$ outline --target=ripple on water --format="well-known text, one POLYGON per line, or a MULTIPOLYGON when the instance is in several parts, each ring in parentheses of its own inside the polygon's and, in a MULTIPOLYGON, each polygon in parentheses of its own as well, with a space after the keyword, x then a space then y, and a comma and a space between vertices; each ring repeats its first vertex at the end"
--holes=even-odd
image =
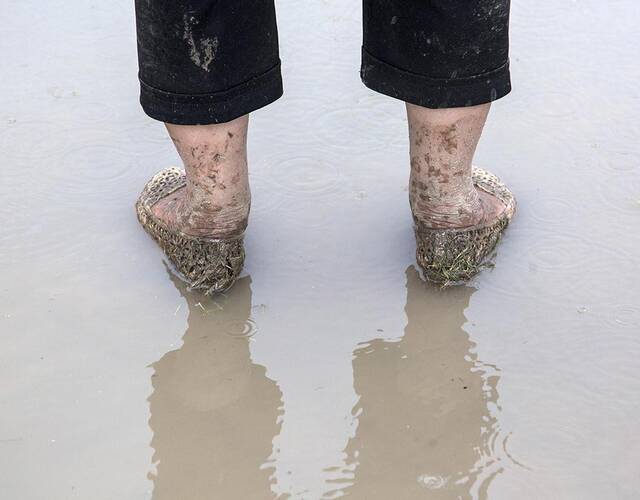
POLYGON ((612 307, 610 312, 605 315, 605 322, 612 327, 616 329, 620 329, 640 331, 640 306, 629 304, 619 304, 612 307))
POLYGON ((580 108, 578 99, 574 91, 551 90, 547 88, 537 92, 530 93, 527 97, 527 101, 529 105, 529 109, 538 109, 538 115, 554 118, 572 117, 580 108))
POLYGON ((449 478, 437 475, 421 474, 417 479, 419 484, 425 488, 430 490, 434 490, 443 488, 448 482, 449 478))
POLYGON ((322 197, 321 202, 317 199, 291 196, 284 199, 281 206, 281 211, 277 216, 282 220, 293 227, 316 232, 321 229, 335 226, 336 214, 338 207, 345 197, 339 193, 334 192, 322 197))
POLYGON ((319 139, 331 149, 356 150, 378 150, 406 143, 407 137, 403 110, 396 108, 390 108, 388 102, 364 99, 354 103, 324 111, 313 117, 312 127, 319 139), (402 134, 395 133, 402 128, 402 134))
POLYGON ((528 239, 533 239, 534 243, 529 246, 529 267, 540 272, 552 272, 562 276, 563 272, 576 270, 587 273, 592 273, 602 267, 609 268, 616 263, 627 263, 631 257, 627 252, 620 248, 606 245, 604 241, 589 239, 589 233, 579 234, 566 232, 548 233, 538 233, 531 234, 528 239))
MULTIPOLYGON (((249 143, 249 147, 263 152, 265 148, 255 147, 260 144, 256 139, 268 141, 271 148, 285 148, 294 153, 306 147, 312 146, 319 141, 316 135, 309 126, 318 111, 318 100, 307 97, 309 93, 304 91, 304 96, 295 95, 296 91, 300 92, 301 88, 293 88, 288 90, 283 99, 282 108, 274 109, 270 120, 279 123, 277 133, 270 134, 262 137, 255 136, 249 143)), ((250 128, 268 128, 268 124, 262 124, 259 116, 251 123, 250 128)), ((316 88, 310 84, 310 88, 316 88)))
POLYGON ((43 162, 48 161, 67 149, 71 143, 72 132, 62 130, 58 124, 41 120, 31 120, 23 121, 18 117, 11 119, 12 121, 2 125, 0 133, 0 149, 5 159, 14 159, 40 162, 25 165, 26 169, 40 168, 43 162))
POLYGON ((596 282, 596 277, 604 275, 611 269, 612 263, 627 262, 630 256, 620 248, 612 248, 588 239, 587 235, 559 232, 524 231, 518 233, 516 238, 511 238, 510 247, 518 246, 518 258, 510 256, 510 268, 506 266, 504 260, 500 258, 502 247, 497 248, 497 256, 495 268, 489 273, 481 273, 476 280, 481 286, 499 295, 520 299, 529 298, 540 303, 551 303, 556 298, 574 296, 577 290, 587 290, 589 284, 596 282))
POLYGON ((290 157, 283 155, 282 158, 269 158, 266 172, 269 179, 278 186, 292 193, 298 193, 305 196, 322 195, 334 191, 339 181, 340 177, 338 170, 335 165, 320 158, 309 156, 300 156, 290 157))
POLYGON ((623 172, 631 172, 639 170, 640 162, 636 152, 629 150, 607 150, 605 154, 598 158, 598 166, 602 168, 616 173, 623 172))
POLYGON ((597 195, 603 204, 617 211, 640 215, 640 175, 628 175, 622 176, 618 175, 609 177, 606 182, 600 182, 596 183, 597 195))
POLYGON ((534 239, 533 243, 529 246, 528 255, 529 266, 536 271, 545 272, 552 272, 572 270, 579 268, 588 269, 588 262, 593 259, 593 250, 592 242, 587 241, 583 236, 564 232, 540 234, 534 239))
POLYGON ((223 325, 223 330, 225 334, 231 337, 238 338, 246 338, 253 337, 258 331, 256 323, 251 319, 247 319, 246 321, 240 320, 234 320, 227 323, 223 325))
POLYGON ((113 123, 119 121, 120 115, 118 108, 106 100, 104 94, 98 97, 85 95, 84 91, 75 90, 71 88, 51 87, 46 91, 55 100, 48 108, 50 120, 55 118, 56 123, 66 123, 68 127, 73 127, 74 133, 86 131, 93 132, 98 136, 105 130, 101 127, 96 126, 100 124, 113 123))
POLYGON ((267 177, 261 173, 256 173, 250 170, 249 177, 251 189, 251 205, 250 224, 273 212, 278 212, 283 204, 284 200, 283 194, 273 189, 273 185, 269 182, 267 177))
POLYGON ((130 150, 141 156, 155 155, 160 147, 161 151, 165 149, 175 156, 177 156, 170 138, 165 127, 152 120, 143 119, 142 121, 134 123, 122 131, 122 135, 127 139, 130 150))
POLYGON ((578 209, 575 202, 570 201, 566 196, 559 196, 557 197, 544 197, 536 198, 535 202, 530 204, 529 208, 531 217, 537 222, 542 224, 546 227, 566 227, 568 217, 574 215, 578 209))
POLYGON ((106 204, 113 206, 128 202, 132 187, 139 183, 137 161, 126 149, 111 145, 85 145, 65 151, 61 156, 52 176, 56 192, 60 200, 64 200, 64 204, 81 205, 87 208, 95 207, 96 209, 106 204))

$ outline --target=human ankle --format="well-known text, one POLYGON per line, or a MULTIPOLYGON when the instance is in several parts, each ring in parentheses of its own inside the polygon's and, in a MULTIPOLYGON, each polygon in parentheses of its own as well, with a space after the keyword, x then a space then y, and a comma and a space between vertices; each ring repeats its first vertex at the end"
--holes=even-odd
POLYGON ((250 197, 241 197, 235 197, 230 201, 216 201, 214 198, 195 204, 188 197, 178 210, 177 221, 183 232, 190 235, 224 239, 241 235, 246 230, 250 208, 250 197))
POLYGON ((434 193, 420 187, 426 186, 419 182, 410 189, 410 203, 414 220, 417 224, 432 228, 460 228, 472 226, 481 221, 483 217, 483 207, 477 191, 474 187, 452 191, 434 193))
POLYGON ((225 238, 241 234, 246 228, 250 205, 246 144, 248 117, 242 117, 229 123, 197 126, 180 126, 166 125, 185 166, 186 176, 186 185, 177 215, 178 226, 187 234, 217 238, 225 238))

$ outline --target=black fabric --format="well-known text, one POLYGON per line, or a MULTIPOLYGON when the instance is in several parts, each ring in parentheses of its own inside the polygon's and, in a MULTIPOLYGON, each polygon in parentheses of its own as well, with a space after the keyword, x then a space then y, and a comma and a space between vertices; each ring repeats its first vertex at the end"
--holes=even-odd
POLYGON ((136 0, 136 15, 141 103, 145 112, 154 119, 177 124, 202 124, 226 122, 269 104, 282 95, 282 88, 275 12, 273 0, 136 0))
POLYGON ((508 25, 510 4, 509 0, 364 0, 363 15, 363 55, 361 71, 362 81, 371 89, 411 103, 431 108, 461 107, 486 103, 504 96, 511 90, 508 59, 508 25))
MULTIPOLYGON (((282 96, 282 88, 274 0, 136 0, 136 12, 141 100, 144 111, 153 118, 174 124, 201 124, 226 122, 267 105, 282 96)), ((361 74, 364 84, 376 91, 412 103, 433 108, 468 106, 490 102, 510 92, 508 56, 508 32, 509 0, 363 0, 364 35, 361 74)))

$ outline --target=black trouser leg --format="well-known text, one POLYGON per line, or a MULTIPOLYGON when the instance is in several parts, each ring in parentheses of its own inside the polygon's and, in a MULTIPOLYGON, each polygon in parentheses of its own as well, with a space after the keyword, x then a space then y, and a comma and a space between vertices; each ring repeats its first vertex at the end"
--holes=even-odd
POLYGON ((373 90, 418 105, 431 108, 461 107, 487 103, 505 95, 511 90, 508 57, 509 0, 363 0, 364 31, 361 76, 364 84, 373 90))
POLYGON ((169 123, 194 125, 227 122, 271 103, 282 95, 282 90, 276 21, 273 0, 136 0, 136 12, 141 100, 144 111, 153 118, 169 123))

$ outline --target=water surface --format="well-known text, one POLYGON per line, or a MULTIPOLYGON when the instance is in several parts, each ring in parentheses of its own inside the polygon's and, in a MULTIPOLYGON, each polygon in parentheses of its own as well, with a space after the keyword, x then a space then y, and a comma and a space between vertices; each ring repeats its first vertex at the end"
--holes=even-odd
POLYGON ((511 28, 514 93, 494 105, 475 163, 500 175, 518 196, 519 212, 499 248, 495 267, 464 287, 441 291, 423 283, 414 267, 414 244, 407 198, 408 148, 403 104, 369 91, 359 83, 360 6, 337 0, 278 3, 286 97, 251 117, 250 158, 253 199, 245 273, 232 292, 212 299, 190 292, 168 271, 160 251, 137 224, 132 206, 141 187, 154 172, 179 161, 161 125, 144 116, 137 104, 133 5, 129 2, 56 1, 11 3, 0 44, 5 69, 0 76, 0 148, 5 166, 0 172, 0 328, 4 345, 0 353, 0 497, 15 499, 337 498, 374 499, 636 499, 640 491, 639 463, 640 245, 640 66, 637 61, 639 7, 633 1, 514 2, 511 28))

